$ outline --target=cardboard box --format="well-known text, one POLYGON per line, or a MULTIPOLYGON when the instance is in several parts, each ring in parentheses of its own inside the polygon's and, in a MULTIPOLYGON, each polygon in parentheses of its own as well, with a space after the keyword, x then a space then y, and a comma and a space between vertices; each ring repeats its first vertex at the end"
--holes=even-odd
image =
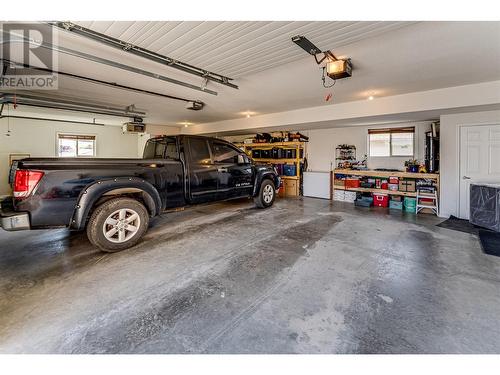
POLYGON ((415 180, 400 180, 399 183, 399 191, 408 192, 414 192, 416 191, 416 187, 415 180))
POLYGON ((299 185, 297 180, 288 179, 284 179, 283 185, 284 189, 284 195, 287 196, 298 196, 299 194, 299 185))

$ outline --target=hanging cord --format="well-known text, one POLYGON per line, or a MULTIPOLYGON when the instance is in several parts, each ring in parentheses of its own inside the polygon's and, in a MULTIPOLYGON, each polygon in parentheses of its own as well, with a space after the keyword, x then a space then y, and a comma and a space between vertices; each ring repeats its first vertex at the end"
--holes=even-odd
POLYGON ((336 82, 336 79, 334 78, 330 78, 334 81, 333 82, 331 85, 327 85, 326 82, 326 76, 325 71, 326 67, 322 67, 322 83, 325 88, 330 88, 334 86, 336 82))
POLYGON ((7 108, 7 131, 5 135, 5 136, 9 136, 11 135, 10 124, 10 107, 8 103, 6 104, 7 108))

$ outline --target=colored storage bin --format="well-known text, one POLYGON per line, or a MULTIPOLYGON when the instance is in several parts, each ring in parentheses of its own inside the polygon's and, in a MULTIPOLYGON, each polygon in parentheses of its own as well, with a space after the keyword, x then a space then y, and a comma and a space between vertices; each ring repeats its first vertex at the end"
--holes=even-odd
POLYGON ((403 208, 403 202, 401 201, 395 201, 391 199, 389 202, 389 208, 391 209, 402 210, 403 208))
POLYGON ((388 189, 392 191, 398 191, 399 187, 399 184, 398 183, 392 184, 394 183, 389 183, 388 185, 388 189))
POLYGON ((388 207, 389 205, 389 197, 387 194, 383 194, 373 193, 373 202, 374 206, 381 207, 388 207))
POLYGON ((264 149, 260 150, 260 157, 263 158, 272 158, 272 150, 270 149, 264 149))
POLYGON ((345 187, 348 188, 356 188, 360 187, 360 183, 361 183, 359 179, 354 179, 346 178, 345 183, 345 187))
POLYGON ((286 176, 296 176, 296 168, 295 164, 286 164, 284 165, 283 166, 283 174, 286 176))
POLYGON ((261 156, 261 150, 259 149, 255 149, 253 150, 252 151, 252 158, 260 158, 261 156))
POLYGON ((281 164, 276 164, 274 165, 276 169, 278 174, 281 175, 283 175, 283 165, 281 164))
POLYGON ((405 197, 404 200, 404 211, 407 212, 412 213, 416 213, 416 198, 409 197, 405 197))
POLYGON ((272 151, 272 158, 277 159, 282 159, 284 154, 283 149, 279 148, 273 148, 272 151))
POLYGON ((374 183, 365 182, 361 182, 360 185, 363 188, 374 188, 375 184, 374 186, 374 183))
POLYGON ((364 197, 359 197, 354 201, 355 206, 367 207, 371 207, 373 204, 373 197, 369 197, 363 196, 364 197))

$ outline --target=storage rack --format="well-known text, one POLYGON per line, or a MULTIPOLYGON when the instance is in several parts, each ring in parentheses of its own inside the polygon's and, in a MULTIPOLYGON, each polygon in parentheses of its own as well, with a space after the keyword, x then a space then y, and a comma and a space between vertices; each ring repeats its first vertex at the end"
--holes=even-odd
POLYGON ((397 191, 385 189, 375 188, 351 187, 347 187, 344 185, 335 184, 336 176, 338 174, 360 177, 362 176, 376 178, 385 178, 394 177, 417 180, 418 179, 427 179, 435 181, 436 193, 439 197, 439 174, 435 173, 414 173, 408 172, 388 171, 366 170, 340 169, 336 168, 332 174, 331 186, 332 186, 330 199, 333 199, 333 190, 339 190, 361 192, 377 193, 391 195, 397 195, 417 198, 417 191, 413 192, 397 191))
POLYGON ((353 145, 340 145, 336 147, 336 161, 337 165, 340 162, 345 161, 352 162, 356 161, 356 147, 353 145))
POLYGON ((305 146, 306 142, 296 141, 290 141, 288 142, 258 143, 235 143, 235 145, 243 150, 247 155, 252 156, 252 150, 256 149, 265 150, 272 150, 273 148, 294 149, 296 150, 295 154, 296 158, 251 158, 257 162, 277 164, 295 164, 296 168, 296 176, 288 176, 282 175, 280 176, 284 183, 285 192, 284 195, 289 196, 297 196, 302 194, 300 194, 302 183, 302 174, 300 168, 301 163, 304 161, 305 153, 305 146), (301 149, 302 151, 302 157, 301 154, 301 149))

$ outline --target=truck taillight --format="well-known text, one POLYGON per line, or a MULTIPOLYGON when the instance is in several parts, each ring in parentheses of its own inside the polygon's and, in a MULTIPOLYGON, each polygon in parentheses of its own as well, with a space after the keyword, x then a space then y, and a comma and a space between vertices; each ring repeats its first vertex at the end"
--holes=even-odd
POLYGON ((25 170, 16 170, 14 179, 13 194, 15 198, 24 198, 30 195, 33 190, 42 178, 44 173, 39 171, 25 170))

